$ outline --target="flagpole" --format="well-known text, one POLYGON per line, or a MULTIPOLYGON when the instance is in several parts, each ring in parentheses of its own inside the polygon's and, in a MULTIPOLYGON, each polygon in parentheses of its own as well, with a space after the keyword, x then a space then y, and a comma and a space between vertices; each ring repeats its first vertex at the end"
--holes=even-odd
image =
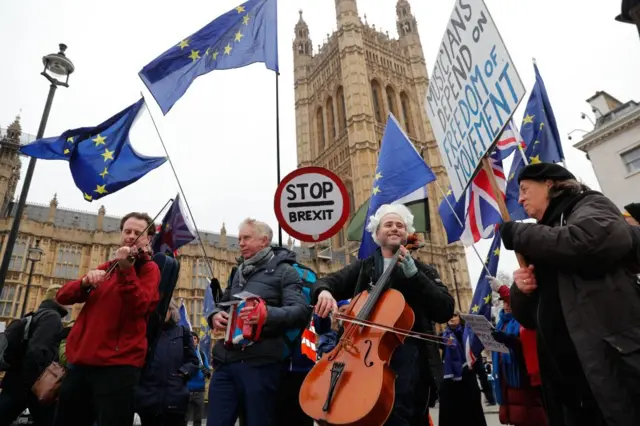
MULTIPOLYGON (((281 174, 280 151, 280 125, 279 102, 279 72, 275 72, 275 88, 276 94, 275 98, 276 108, 276 143, 277 165, 277 184, 279 185, 281 181, 281 174)), ((283 247, 282 227, 278 222, 278 243, 280 247, 283 247)))
MULTIPOLYGON (((175 168, 169 154, 165 144, 154 119, 147 105, 146 109, 148 112, 160 141, 165 153, 169 164, 172 170, 177 183, 179 187, 179 190, 182 195, 189 214, 197 233, 197 237, 203 252, 211 276, 213 279, 214 275, 213 268, 211 264, 208 256, 203 242, 200 236, 200 232, 198 228, 193 215, 175 168)), ((142 92, 140 92, 143 99, 145 99, 145 104, 146 106, 146 101, 142 92)))
MULTIPOLYGON (((447 203, 456 219, 461 227, 464 228, 464 224, 458 216, 454 208, 448 199, 446 194, 443 190, 436 179, 435 183, 438 189, 443 196, 446 203, 447 203)), ((488 275, 492 277, 491 273, 476 248, 473 244, 471 246, 473 249, 488 275)))

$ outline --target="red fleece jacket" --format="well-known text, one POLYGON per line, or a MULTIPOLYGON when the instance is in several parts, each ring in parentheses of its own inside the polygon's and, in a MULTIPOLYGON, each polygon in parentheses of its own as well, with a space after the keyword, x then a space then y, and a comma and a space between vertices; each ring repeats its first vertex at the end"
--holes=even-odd
MULTIPOLYGON (((146 328, 148 318, 159 302, 158 286, 160 279, 160 270, 154 261, 147 261, 136 268, 132 267, 124 271, 117 267, 103 283, 88 294, 86 289, 80 287, 82 279, 67 283, 57 293, 57 301, 64 306, 79 303, 85 303, 67 339, 66 352, 68 362, 75 365, 102 366, 128 365, 142 367, 144 363, 147 349, 146 328)), ((106 270, 112 262, 99 265, 97 269, 106 270)))

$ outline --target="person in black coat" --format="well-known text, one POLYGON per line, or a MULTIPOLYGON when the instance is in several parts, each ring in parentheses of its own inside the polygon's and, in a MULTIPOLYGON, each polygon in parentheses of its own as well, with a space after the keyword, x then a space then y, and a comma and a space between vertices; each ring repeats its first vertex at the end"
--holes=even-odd
POLYGON ((43 302, 33 314, 29 331, 29 335, 21 365, 15 366, 5 373, 0 394, 0 426, 9 426, 27 407, 36 426, 47 426, 52 424, 55 411, 55 404, 44 405, 39 403, 31 391, 32 386, 44 370, 54 361, 58 360, 59 346, 63 330, 62 318, 66 316, 68 311, 55 301, 55 294, 61 286, 55 285, 49 288, 45 294, 43 302))
POLYGON ((148 361, 143 370, 140 382, 136 389, 136 411, 139 415, 143 426, 183 426, 188 408, 190 394, 187 384, 189 379, 196 376, 199 369, 199 365, 190 331, 183 326, 179 325, 179 308, 176 302, 172 300, 158 338, 156 345, 152 351, 152 359, 148 361))
MULTIPOLYGON (((408 235, 413 232, 413 215, 403 204, 382 205, 371 219, 367 228, 372 234, 374 240, 379 246, 374 255, 366 259, 354 262, 342 269, 319 280, 313 293, 316 314, 323 318, 331 312, 337 312, 337 300, 348 299, 365 290, 370 290, 389 265, 391 259, 397 250, 401 251, 399 264, 393 271, 387 286, 400 292, 415 314, 415 322, 412 330, 434 335, 432 322, 445 323, 454 315, 454 300, 435 268, 412 258, 406 247, 408 235)), ((431 394, 437 391, 429 360, 435 351, 429 350, 429 345, 437 344, 407 337, 402 345, 395 350, 390 365, 397 375, 395 383, 395 400, 393 410, 385 426, 423 425, 428 411, 427 406, 431 394)))
POLYGON ((514 282, 510 290, 512 311, 518 322, 528 329, 535 329, 545 406, 550 426, 598 425, 636 426, 640 424, 640 292, 636 282, 640 258, 634 238, 634 227, 626 223, 614 203, 599 192, 592 191, 577 181, 569 171, 557 164, 538 163, 525 167, 518 177, 520 188, 520 202, 530 217, 536 219, 537 223, 504 223, 501 227, 501 235, 505 248, 523 255, 529 265, 514 271, 514 282))

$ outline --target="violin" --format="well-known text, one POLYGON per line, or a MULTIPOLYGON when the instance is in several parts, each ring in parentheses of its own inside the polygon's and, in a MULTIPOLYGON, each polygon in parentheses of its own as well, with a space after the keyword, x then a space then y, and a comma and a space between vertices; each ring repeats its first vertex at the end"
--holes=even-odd
POLYGON ((395 374, 389 366, 393 354, 396 348, 403 343, 407 335, 395 330, 411 330, 415 321, 415 314, 399 291, 387 288, 388 281, 397 264, 401 251, 397 250, 392 259, 391 264, 378 280, 372 290, 366 290, 353 297, 348 312, 342 317, 354 319, 344 326, 343 335, 334 349, 320 359, 306 376, 299 393, 299 403, 305 413, 323 425, 379 426, 385 423, 392 410, 395 397, 395 374), (375 323, 376 327, 368 326, 375 323))

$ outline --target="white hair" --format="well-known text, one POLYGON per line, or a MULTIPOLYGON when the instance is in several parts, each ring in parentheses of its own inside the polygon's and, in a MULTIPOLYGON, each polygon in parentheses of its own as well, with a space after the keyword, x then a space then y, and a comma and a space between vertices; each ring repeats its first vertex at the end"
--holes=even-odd
POLYGON ((273 238, 273 231, 271 227, 267 223, 256 220, 251 218, 247 218, 240 224, 239 229, 241 229, 246 226, 250 226, 254 228, 256 233, 259 237, 267 237, 269 246, 272 242, 273 238))
POLYGON ((371 233, 373 239, 376 244, 381 245, 377 238, 376 234, 379 227, 380 223, 384 217, 389 214, 395 214, 399 216, 405 225, 409 235, 415 232, 415 228, 413 226, 414 217, 410 210, 404 204, 383 204, 376 212, 374 216, 370 216, 366 230, 371 233))

